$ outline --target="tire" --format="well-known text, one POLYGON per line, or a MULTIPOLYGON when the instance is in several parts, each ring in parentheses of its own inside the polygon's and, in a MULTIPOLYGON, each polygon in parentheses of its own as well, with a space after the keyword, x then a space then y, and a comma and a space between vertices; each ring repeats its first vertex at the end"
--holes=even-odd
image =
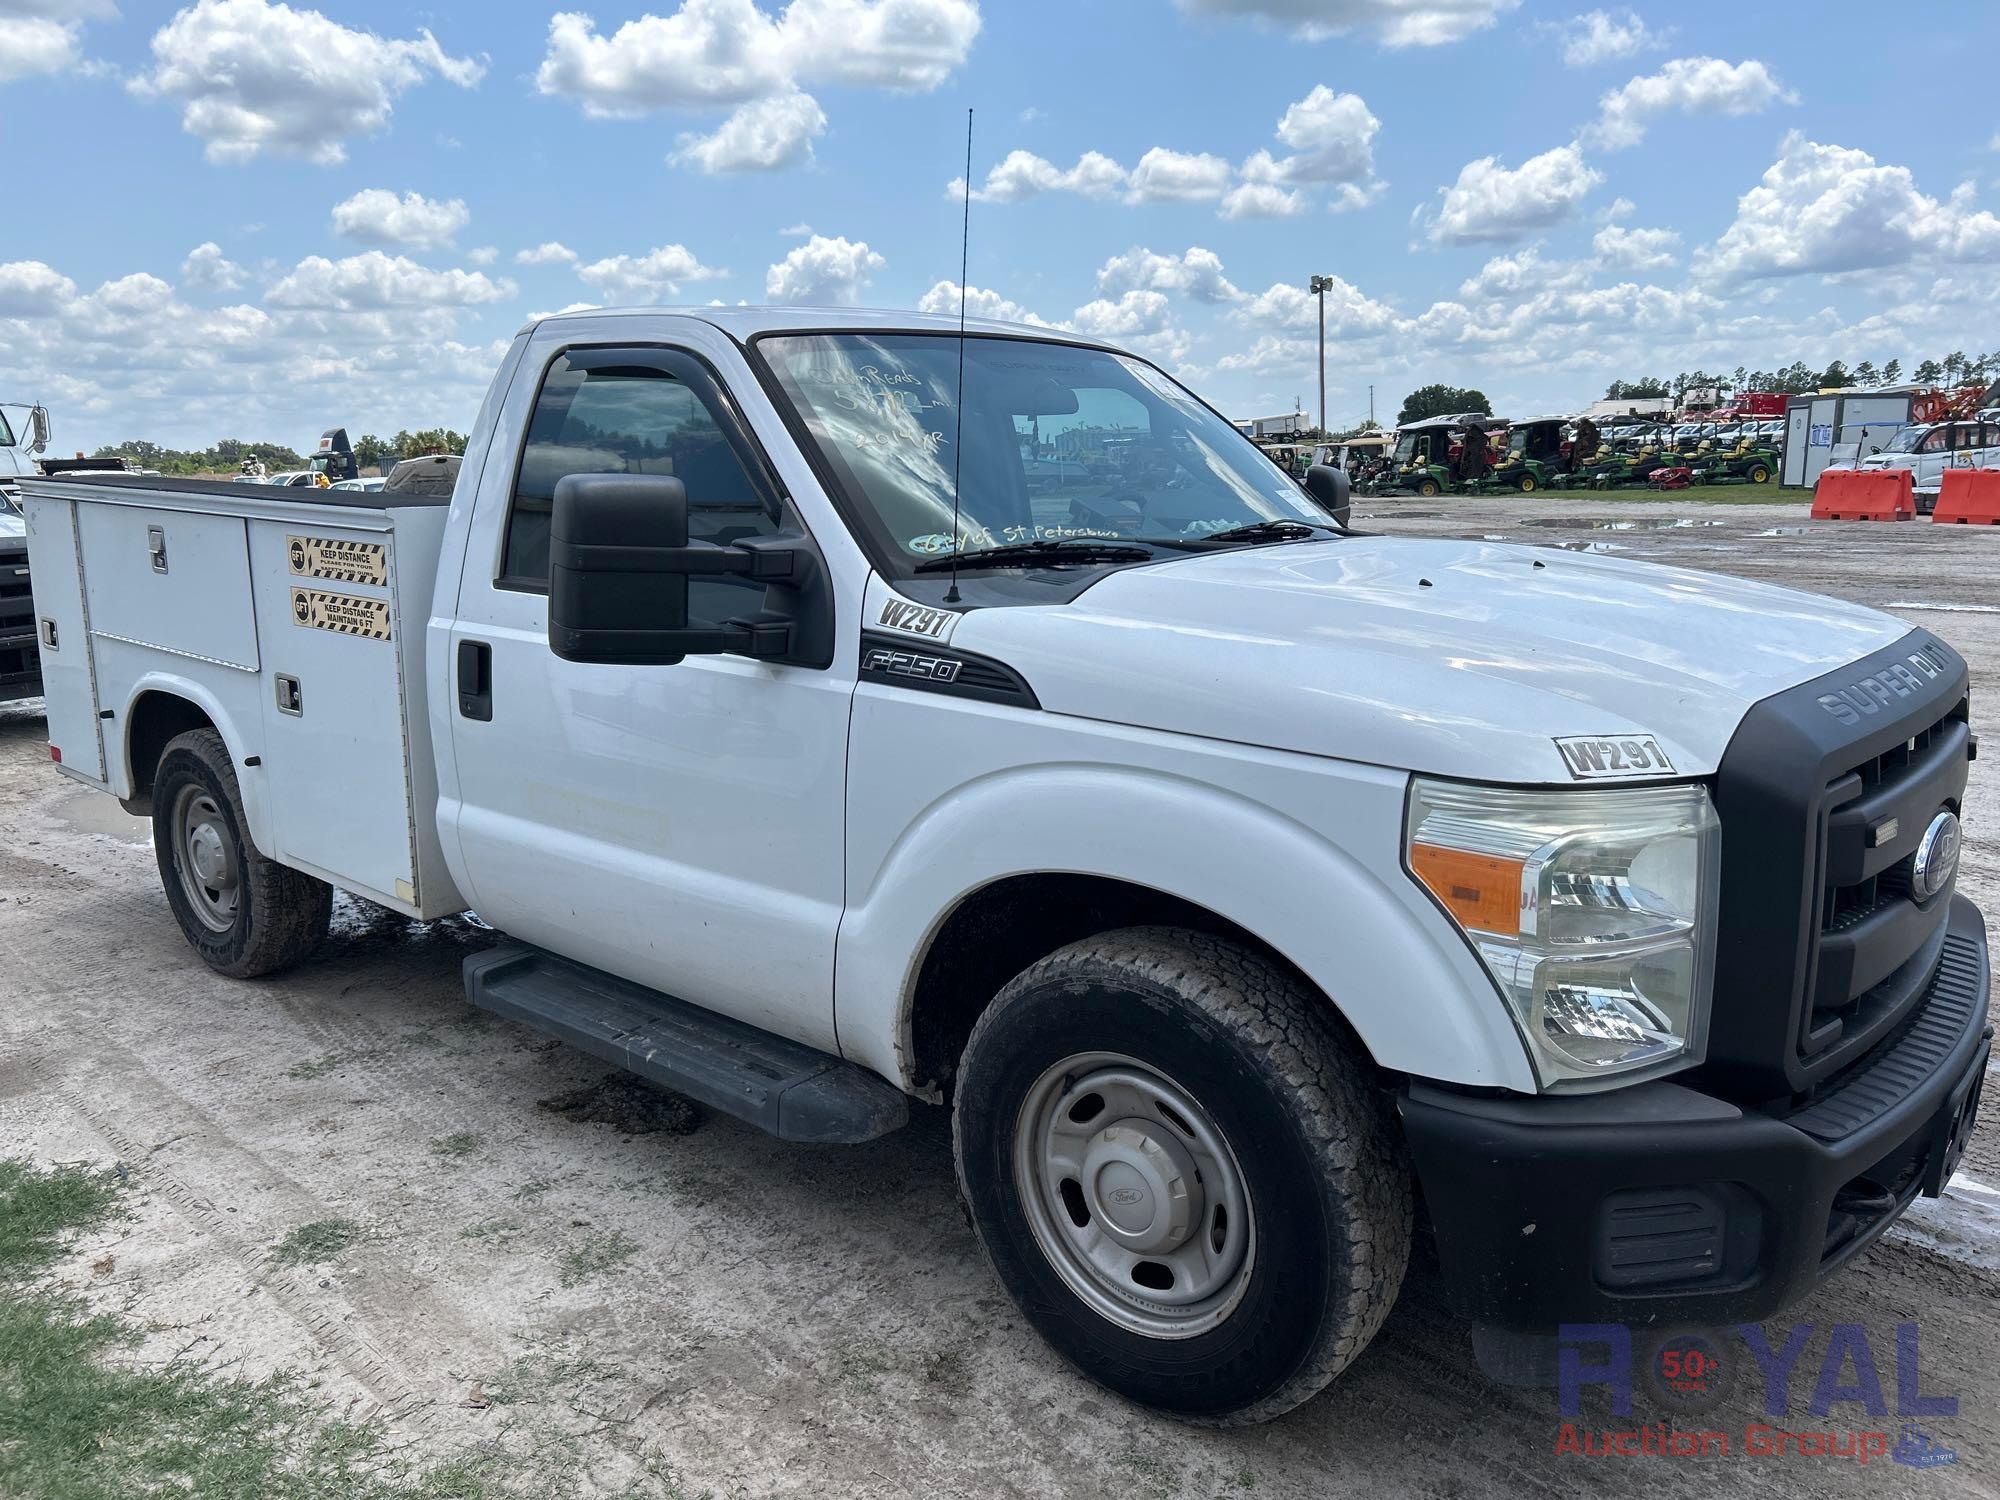
POLYGON ((1768 467, 1760 463, 1751 468, 1748 476, 1750 481, 1754 486, 1769 483, 1772 473, 1768 467))
POLYGON ((960 1068, 953 1129, 959 1178, 968 1214, 1001 1281, 1029 1322, 1081 1372, 1131 1400, 1181 1417, 1236 1425, 1268 1420, 1309 1399, 1362 1353, 1393 1305, 1408 1264, 1413 1178, 1390 1106, 1318 997, 1295 979, 1231 941, 1171 928, 1123 929, 1066 946, 1008 982, 974 1028, 960 1068), (1146 1302, 1147 1288, 1166 1299, 1200 1290, 1179 1284, 1185 1262, 1139 1259, 1129 1272, 1136 1285, 1091 1270, 1085 1239, 1110 1244, 1114 1211, 1155 1233, 1169 1214, 1193 1215, 1190 1241, 1160 1254, 1212 1260, 1229 1269, 1208 1299, 1175 1308, 1146 1302), (1043 1142, 1055 1138, 1044 1121, 1075 1142, 1090 1186, 1048 1164, 1043 1142), (1158 1192, 1131 1143, 1142 1135, 1146 1161, 1178 1154, 1198 1170, 1182 1169, 1158 1192), (1169 1090, 1172 1109, 1131 1107, 1142 1079, 1169 1090), (1165 1263, 1171 1284, 1137 1279, 1165 1263))
POLYGON ((1519 493, 1526 494, 1534 493, 1539 487, 1538 483, 1533 475, 1523 473, 1518 482, 1519 493))
POLYGON ((332 888, 325 882, 265 858, 250 841, 235 769, 221 736, 211 729, 188 731, 168 741, 157 766, 152 791, 155 851, 167 900, 187 940, 212 968, 229 977, 248 978, 277 972, 297 964, 325 938, 330 921, 332 888))
POLYGON ((1440 492, 1440 486, 1435 479, 1427 478, 1419 482, 1416 491, 1419 496, 1429 498, 1437 496, 1440 492))

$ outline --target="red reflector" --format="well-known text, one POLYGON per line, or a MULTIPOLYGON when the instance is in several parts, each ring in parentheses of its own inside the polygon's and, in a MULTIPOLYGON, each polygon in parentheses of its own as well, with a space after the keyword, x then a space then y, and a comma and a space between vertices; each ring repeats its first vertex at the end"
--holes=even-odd
POLYGON ((62 753, 60 747, 52 743, 49 746, 49 753, 50 759, 54 762, 60 763, 62 759, 62 753))

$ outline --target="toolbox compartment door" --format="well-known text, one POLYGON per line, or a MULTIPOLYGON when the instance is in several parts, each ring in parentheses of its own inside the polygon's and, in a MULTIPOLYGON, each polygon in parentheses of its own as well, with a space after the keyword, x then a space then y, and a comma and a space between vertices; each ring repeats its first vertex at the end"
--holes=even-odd
POLYGON ((90 560, 86 584, 91 630, 96 635, 253 672, 260 666, 243 518, 235 516, 86 502, 79 506, 78 525, 84 556, 90 560))
POLYGON ((49 745, 60 754, 60 763, 70 774, 102 784, 105 772, 93 655, 77 541, 78 507, 74 501, 27 496, 24 500, 35 623, 39 641, 49 745))

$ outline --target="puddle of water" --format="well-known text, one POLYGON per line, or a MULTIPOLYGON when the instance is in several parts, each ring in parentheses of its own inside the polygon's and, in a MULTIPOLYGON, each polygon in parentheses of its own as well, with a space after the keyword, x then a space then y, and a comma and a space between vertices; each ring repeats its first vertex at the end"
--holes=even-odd
POLYGON ((75 831, 86 834, 109 836, 125 843, 149 843, 152 835, 151 820, 128 815, 117 800, 106 793, 87 789, 79 789, 62 797, 52 810, 57 821, 75 831))
POLYGON ((2000 605, 1945 603, 1921 601, 1890 601, 1885 607, 1891 609, 1907 609, 1938 612, 2000 614, 2000 605))
POLYGON ((1626 551, 1630 549, 1622 544, 1609 542, 1577 540, 1579 541, 1562 541, 1542 544, 1550 548, 1580 552, 1606 554, 1626 551))
POLYGON ((1725 526, 1721 519, 1667 518, 1527 518, 1518 523, 1530 527, 1554 529, 1586 528, 1603 531, 1676 530, 1725 526))

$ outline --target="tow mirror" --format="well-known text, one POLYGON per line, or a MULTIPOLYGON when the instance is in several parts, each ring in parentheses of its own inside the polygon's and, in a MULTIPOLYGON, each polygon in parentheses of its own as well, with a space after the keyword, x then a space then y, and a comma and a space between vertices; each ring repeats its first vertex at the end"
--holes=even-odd
POLYGON ((1349 524, 1351 511, 1350 484, 1349 477, 1343 468, 1325 464, 1315 464, 1308 468, 1305 478, 1305 487, 1310 497, 1336 522, 1344 527, 1349 524))
POLYGON ((640 665, 676 665, 689 655, 733 653, 757 657, 789 656, 794 629, 788 620, 689 621, 689 579, 694 576, 736 575, 788 585, 806 566, 800 553, 789 547, 728 546, 688 541, 688 500, 681 480, 658 475, 578 474, 563 477, 554 488, 550 546, 548 637, 554 655, 575 662, 640 665))

